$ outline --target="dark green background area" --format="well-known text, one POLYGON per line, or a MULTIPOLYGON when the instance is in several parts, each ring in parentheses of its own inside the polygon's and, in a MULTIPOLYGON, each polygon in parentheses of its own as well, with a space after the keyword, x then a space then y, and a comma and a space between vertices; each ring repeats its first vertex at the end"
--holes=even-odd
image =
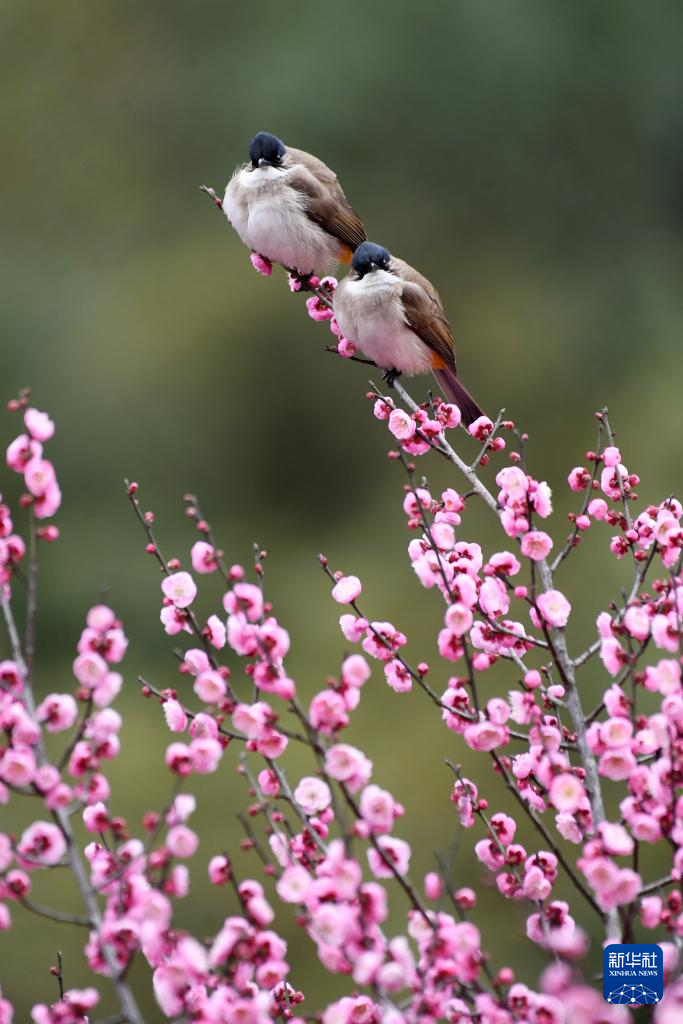
MULTIPOLYGON (((165 552, 185 558, 194 536, 182 513, 182 493, 197 491, 231 561, 249 562, 253 540, 269 548, 267 589, 294 643, 288 666, 306 703, 339 664, 344 648, 315 554, 363 577, 368 614, 393 620, 409 633, 409 658, 433 662, 432 686, 442 690, 449 671, 434 654, 442 607, 436 596, 422 591, 406 560, 401 468, 386 460, 387 436, 369 415, 365 370, 323 353, 327 330, 308 321, 300 297, 290 297, 282 274, 259 278, 234 233, 197 189, 202 182, 222 188, 255 131, 267 128, 331 164, 374 239, 418 267, 438 285, 455 331, 461 373, 492 415, 503 405, 531 434, 531 468, 556 490, 555 541, 566 533, 567 472, 595 442, 594 409, 607 402, 630 468, 641 472, 643 499, 659 500, 678 488, 681 451, 681 262, 683 147, 681 39, 683 12, 677 3, 505 0, 367 4, 179 2, 3 0, 1 11, 0 130, 3 143, 0 379, 4 398, 31 384, 36 405, 54 415, 59 431, 50 448, 63 485, 62 541, 43 552, 39 677, 40 692, 71 686, 70 666, 85 611, 104 588, 133 642, 126 661, 124 755, 113 768, 114 808, 137 828, 143 810, 161 805, 169 785, 162 757, 167 736, 157 707, 138 698, 136 676, 143 672, 159 687, 177 684, 176 664, 158 623, 159 579, 122 492, 124 475, 140 481, 143 506, 154 508, 165 552)), ((397 832, 413 841, 415 878, 433 866, 432 849, 447 847, 456 831, 445 755, 463 761, 497 809, 501 796, 482 761, 469 759, 420 693, 393 695, 375 671, 349 734, 375 761, 375 779, 403 801, 408 811, 397 832)), ((199 782, 201 843, 190 898, 178 906, 178 924, 209 935, 235 907, 229 892, 209 890, 203 867, 211 854, 239 843, 235 812, 246 800, 231 752, 218 776, 199 782)), ((0 978, 23 1023, 33 1001, 54 999, 56 987, 47 970, 59 945, 65 952, 67 984, 82 985, 81 936, 28 918, 18 909, 15 930, 0 936, 0 978)), ((629 568, 605 555, 606 532, 560 580, 575 604, 574 650, 591 636, 593 617, 626 582, 629 568)), ((499 918, 523 931, 524 913, 484 887, 479 920, 496 965, 511 961, 531 984, 543 959, 515 932, 502 939, 499 918)), ((308 1013, 349 985, 324 977, 309 944, 284 912, 294 983, 306 990, 308 1013)), ((472 505, 460 535, 502 547, 487 512, 472 505)), ((36 879, 36 897, 72 906, 72 890, 54 876, 36 879)), ((457 881, 480 885, 467 832, 454 862, 457 881)), ((435 487, 462 483, 432 457, 420 465, 435 487)), ((3 828, 21 829, 31 807, 1 810, 3 828)), ((148 975, 136 966, 132 978, 152 1021, 148 975)), ((481 681, 487 696, 515 682, 499 673, 481 681)), ((403 897, 397 891, 390 934, 402 929, 403 897)), ((602 680, 597 665, 586 677, 588 705, 602 680)), ((213 611, 221 592, 212 579, 201 607, 213 611)), ((312 766, 296 753, 288 762, 290 777, 312 766)), ((475 447, 462 435, 458 444, 470 456, 475 447)), ((15 479, 1 489, 16 495, 15 479)))

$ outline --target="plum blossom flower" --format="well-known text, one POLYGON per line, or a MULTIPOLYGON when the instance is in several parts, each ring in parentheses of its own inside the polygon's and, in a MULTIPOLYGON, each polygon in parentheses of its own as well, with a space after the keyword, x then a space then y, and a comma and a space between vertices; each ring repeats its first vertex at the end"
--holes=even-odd
POLYGON ((187 725, 187 715, 178 700, 173 698, 169 698, 164 702, 163 707, 164 716, 170 732, 183 732, 187 725))
POLYGON ((110 818, 106 805, 103 802, 99 801, 94 804, 90 805, 84 809, 83 816, 83 820, 86 831, 93 833, 100 833, 104 832, 109 828, 110 818))
POLYGON ((66 851, 66 842, 60 829, 51 823, 42 821, 36 821, 23 832, 16 850, 31 868, 37 865, 51 866, 60 862, 66 851))
POLYGON ((302 865, 291 865, 284 870, 276 886, 277 894, 285 903, 304 904, 313 885, 313 879, 307 870, 302 865))
POLYGON ((263 615, 263 595, 259 587, 253 584, 242 582, 236 582, 232 589, 224 595, 223 604, 226 612, 233 616, 243 613, 248 621, 252 623, 259 622, 263 615))
POLYGON ((171 606, 164 606, 160 612, 160 619, 167 635, 176 635, 183 631, 191 633, 192 629, 187 617, 181 609, 171 606))
POLYGON ((38 722, 44 723, 47 730, 55 733, 69 729, 74 723, 78 715, 78 710, 75 699, 69 694, 53 694, 48 695, 36 708, 36 718, 38 722))
POLYGON ((470 607, 460 602, 456 602, 448 607, 444 617, 446 628, 458 637, 461 637, 469 633, 473 622, 473 615, 470 607))
POLYGON ((368 781, 372 772, 372 762, 358 749, 348 744, 336 744, 328 749, 325 756, 325 770, 330 777, 346 784, 352 793, 359 791, 368 781))
POLYGON ((505 468, 498 473, 496 477, 496 482, 504 495, 504 500, 519 501, 524 500, 529 488, 527 476, 517 467, 511 466, 505 468))
POLYGON ((345 684, 355 689, 360 689, 371 676, 371 669, 366 659, 362 655, 357 654, 346 657, 342 665, 341 678, 345 684))
POLYGON ((222 621, 217 615, 212 615, 207 619, 206 633, 209 643, 216 649, 224 649, 227 638, 227 632, 226 627, 222 621))
POLYGON ((263 733, 271 714, 271 707, 265 702, 256 702, 252 704, 238 704, 235 708, 232 715, 232 723, 235 729, 247 736, 248 739, 256 739, 263 733))
POLYGON ((255 270, 263 276, 271 276, 273 271, 273 265, 271 261, 264 256, 256 252, 252 252, 250 255, 250 260, 255 270))
POLYGON ((224 677, 217 671, 209 670, 199 674, 195 680, 193 688, 200 700, 206 704, 218 704, 225 697, 226 691, 226 683, 224 677))
POLYGON ((7 748, 0 758, 0 777, 5 783, 18 787, 26 787, 30 785, 34 778, 36 770, 35 756, 29 748, 7 748))
POLYGON ((585 797, 585 790, 581 782, 576 775, 568 772, 563 772, 553 778, 549 794, 551 804, 561 813, 573 813, 580 807, 585 797))
POLYGON ((485 440, 490 436, 494 425, 488 416, 482 415, 475 420, 468 428, 468 432, 471 436, 476 438, 481 441, 485 440))
POLYGON ((612 856, 629 856, 633 851, 635 843, 633 839, 622 825, 618 823, 601 822, 598 829, 605 851, 612 856))
POLYGON ((384 668, 385 677, 388 684, 394 692, 401 693, 409 692, 412 690, 413 680, 410 672, 400 660, 393 659, 385 663, 384 668))
POLYGON ((370 629, 365 636, 362 645, 366 653, 380 660, 387 661, 391 660, 401 647, 407 643, 407 638, 389 622, 375 622, 370 623, 370 629))
POLYGON ((39 458, 34 458, 28 462, 24 468, 24 481, 29 492, 35 497, 39 497, 49 492, 54 486, 56 482, 56 475, 52 463, 47 460, 39 458))
POLYGON ((399 838, 385 835, 381 835, 377 840, 377 848, 371 847, 367 852, 368 862, 371 870, 376 878, 392 878, 395 872, 404 876, 408 870, 411 854, 410 844, 399 838))
POLYGON ((540 531, 529 531, 522 537, 521 544, 521 548, 522 554, 534 561, 541 561, 546 558, 553 546, 553 542, 546 532, 540 531))
POLYGON ((314 815, 324 810, 331 804, 332 796, 329 786, 323 780, 309 776, 301 779, 294 792, 294 799, 305 815, 314 815))
POLYGON ((215 572, 218 567, 215 549, 210 543, 203 541, 198 541, 192 546, 191 553, 191 560, 194 571, 200 574, 209 574, 215 572))
POLYGON ((394 409, 390 414, 388 423, 389 429, 396 438, 401 441, 409 441, 414 437, 416 430, 416 425, 415 421, 408 413, 401 409, 394 409))
POLYGON ((199 843, 199 839, 196 833, 184 825, 177 825, 169 830, 166 839, 166 845, 169 851, 173 856, 184 859, 191 858, 197 850, 199 843))
POLYGON ((348 339, 341 337, 338 342, 337 347, 337 352, 342 358, 349 359, 353 357, 357 350, 356 345, 348 339))
POLYGON ((161 588, 164 595, 176 608, 183 609, 189 607, 195 599, 197 592, 196 584, 188 572, 183 571, 172 574, 164 578, 161 584, 161 588))
POLYGON ((342 576, 336 583, 332 591, 332 596, 335 601, 341 604, 349 604, 355 601, 360 595, 362 591, 362 586, 360 580, 355 576, 342 576))
POLYGON ((358 643, 365 635, 369 626, 368 622, 364 618, 349 614, 345 614, 340 617, 339 622, 340 628, 346 640, 351 643, 358 643))
POLYGON ((309 710, 309 717, 312 725, 324 734, 329 735, 347 725, 349 720, 347 711, 348 707, 342 694, 334 690, 328 689, 322 691, 315 695, 311 702, 309 710))
POLYGON ((539 595, 537 599, 538 608, 544 620, 551 626, 555 628, 563 628, 567 624, 571 610, 571 606, 568 600, 560 591, 551 589, 539 595))
POLYGON ((581 491, 587 488, 591 479, 590 473, 583 467, 575 467, 570 473, 568 477, 568 481, 571 491, 581 491))
POLYGON ((360 798, 359 805, 362 818, 374 833, 388 833, 393 826, 398 809, 393 797, 389 792, 373 784, 365 787, 360 798))
POLYGON ((229 881, 230 877, 231 868, 229 859, 224 855, 217 855, 210 859, 208 867, 208 873, 210 881, 214 885, 220 885, 225 884, 229 881))
POLYGON ((650 630, 650 615, 645 607, 632 605, 626 611, 624 615, 624 624, 630 635, 639 641, 643 641, 649 636, 650 630))
POLYGON ((33 440, 40 442, 45 442, 51 439, 55 432, 55 426, 53 422, 46 413, 40 411, 31 407, 26 410, 24 417, 24 422, 27 432, 33 440))

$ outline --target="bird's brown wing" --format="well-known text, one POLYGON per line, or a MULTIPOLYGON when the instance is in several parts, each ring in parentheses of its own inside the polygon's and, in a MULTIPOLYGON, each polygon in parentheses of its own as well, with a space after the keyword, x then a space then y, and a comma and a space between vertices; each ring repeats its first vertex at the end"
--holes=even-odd
POLYGON ((455 355, 452 333, 438 293, 428 280, 403 261, 393 258, 389 269, 405 282, 401 297, 407 323, 411 328, 442 362, 444 367, 456 371, 455 355))
POLYGON ((362 221, 350 205, 333 171, 324 163, 310 154, 288 147, 284 161, 284 167, 296 168, 288 177, 288 184, 305 195, 307 216, 353 252, 367 237, 362 221))

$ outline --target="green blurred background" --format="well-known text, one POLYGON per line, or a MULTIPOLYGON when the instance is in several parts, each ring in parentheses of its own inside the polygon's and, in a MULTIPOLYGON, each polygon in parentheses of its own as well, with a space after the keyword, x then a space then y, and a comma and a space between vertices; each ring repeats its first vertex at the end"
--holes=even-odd
MULTIPOLYGON (((406 559, 401 470, 385 459, 386 435, 368 413, 365 369, 325 355, 326 329, 313 324, 279 272, 266 280, 253 272, 245 248, 197 187, 204 182, 221 190, 256 130, 268 129, 329 162, 374 238, 424 271, 439 287, 455 330, 461 373, 491 414, 503 406, 531 433, 533 469, 556 489, 555 539, 565 534, 566 473, 595 442, 594 409, 607 402, 630 468, 641 472, 643 498, 658 500, 678 487, 681 453, 683 154, 683 10, 678 3, 506 0, 363 4, 179 2, 5 0, 0 9, 2 174, 1 379, 5 398, 28 384, 59 425, 51 450, 63 485, 62 541, 44 551, 40 641, 40 692, 70 686, 70 664, 85 611, 104 589, 133 641, 126 662, 124 757, 113 767, 114 807, 137 827, 143 810, 161 805, 169 786, 161 757, 167 737, 157 708, 137 697, 138 672, 162 687, 177 682, 174 658, 158 624, 159 579, 123 494, 124 475, 139 480, 144 507, 154 508, 164 551, 184 557, 194 536, 182 513, 182 493, 196 491, 231 560, 249 562, 253 540, 269 548, 267 589, 294 642, 288 665, 306 701, 338 667, 344 648, 315 553, 363 576, 367 611, 409 630, 411 660, 433 659, 441 611, 437 596, 421 591, 406 559)), ((461 745, 440 726, 422 694, 393 695, 375 672, 349 735, 375 760, 375 778, 403 800, 408 813, 397 831, 413 841, 415 878, 433 865, 432 849, 447 847, 456 831, 443 756, 463 758, 461 745)), ((57 995, 47 969, 61 946, 69 985, 85 984, 80 933, 29 920, 19 909, 14 931, 0 935, 0 978, 23 1023, 32 1002, 57 995)), ((201 850, 194 866, 192 896, 178 907, 178 924, 209 935, 235 907, 229 892, 208 891, 203 866, 210 855, 240 841, 234 813, 246 798, 229 755, 220 776, 199 783, 201 850)), ((628 569, 603 555, 590 537, 585 558, 560 581, 570 594, 579 581, 590 596, 577 604, 575 648, 589 636, 594 615, 623 584, 628 569)), ((485 946, 532 982, 541 959, 528 944, 501 935, 493 920, 524 915, 489 891, 480 907, 485 946)), ((308 1013, 348 985, 324 977, 307 942, 284 914, 295 983, 306 990, 308 1013)), ((493 543, 490 518, 473 507, 462 536, 493 543)), ((454 863, 458 882, 477 882, 469 833, 454 863)), ((36 896, 68 907, 73 894, 50 879, 36 879, 36 896)), ((150 1020, 158 1019, 145 969, 131 975, 150 1020)), ((434 485, 461 482, 432 458, 422 464, 434 485)), ((20 830, 29 813, 14 803, 2 812, 3 827, 20 830)), ((202 608, 212 609, 220 590, 212 579, 202 608)), ((401 929, 402 897, 397 891, 392 931, 401 929)), ((435 664, 433 686, 441 689, 448 672, 435 664)), ((104 1011, 112 1008, 106 981, 101 981, 104 1011)), ((295 754, 289 774, 310 767, 295 754)), ((496 800, 495 784, 483 775, 482 788, 496 800)))

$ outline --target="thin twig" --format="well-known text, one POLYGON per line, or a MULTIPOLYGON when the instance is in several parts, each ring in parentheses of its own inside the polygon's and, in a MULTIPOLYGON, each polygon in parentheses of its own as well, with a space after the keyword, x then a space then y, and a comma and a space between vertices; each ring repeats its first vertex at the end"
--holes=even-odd
POLYGON ((18 899, 22 906, 33 913, 60 923, 71 924, 89 928, 93 927, 92 921, 87 917, 68 913, 35 902, 24 896, 18 899))

